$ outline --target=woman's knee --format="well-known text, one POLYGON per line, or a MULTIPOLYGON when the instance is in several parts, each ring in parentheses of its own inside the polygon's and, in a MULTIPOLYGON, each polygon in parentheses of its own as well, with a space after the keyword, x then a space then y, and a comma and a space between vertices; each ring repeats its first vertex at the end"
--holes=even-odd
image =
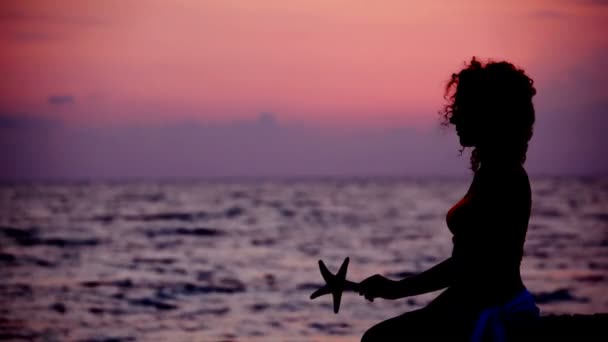
POLYGON ((383 336, 381 323, 375 325, 366 331, 363 335, 361 339, 361 342, 368 342, 381 341, 383 340, 382 336, 382 334, 383 336))
POLYGON ((420 324, 424 319, 424 310, 415 310, 379 323, 373 326, 364 333, 361 339, 361 342, 381 342, 395 340, 399 341, 406 337, 411 341, 415 340, 418 336, 420 324))

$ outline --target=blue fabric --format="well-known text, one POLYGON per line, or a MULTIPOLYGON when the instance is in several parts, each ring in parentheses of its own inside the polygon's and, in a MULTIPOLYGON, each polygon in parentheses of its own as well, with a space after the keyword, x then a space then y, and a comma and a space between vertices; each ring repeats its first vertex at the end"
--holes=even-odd
POLYGON ((526 290, 524 290, 512 300, 502 305, 491 307, 482 311, 477 321, 472 335, 471 342, 485 342, 489 341, 496 342, 506 342, 506 330, 505 325, 511 318, 521 314, 526 314, 527 316, 538 317, 540 312, 534 301, 534 297, 526 290))

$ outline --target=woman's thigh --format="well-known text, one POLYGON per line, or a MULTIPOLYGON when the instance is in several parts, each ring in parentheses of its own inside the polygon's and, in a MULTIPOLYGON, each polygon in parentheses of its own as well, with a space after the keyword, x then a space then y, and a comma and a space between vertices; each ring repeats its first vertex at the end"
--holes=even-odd
POLYGON ((467 339, 467 330, 461 317, 451 317, 437 310, 432 310, 427 307, 400 315, 379 323, 375 325, 365 332, 362 338, 361 342, 387 342, 395 341, 404 342, 445 340, 447 338, 451 341, 463 341, 467 339))
POLYGON ((371 342, 384 341, 388 342, 393 341, 418 341, 429 340, 426 333, 430 318, 426 309, 421 309, 419 310, 411 311, 381 322, 368 329, 364 334, 361 341, 364 342, 371 342))

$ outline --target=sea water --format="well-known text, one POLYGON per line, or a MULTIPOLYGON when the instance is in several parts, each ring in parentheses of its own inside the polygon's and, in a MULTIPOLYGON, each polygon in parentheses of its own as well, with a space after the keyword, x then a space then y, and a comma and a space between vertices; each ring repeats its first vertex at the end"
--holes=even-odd
MULTIPOLYGON (((426 305, 437 293, 393 301, 377 300, 372 303, 353 293, 344 293, 339 315, 333 313, 330 295, 310 301, 308 296, 323 283, 317 263, 320 258, 335 272, 345 257, 350 256, 349 280, 358 281, 377 273, 398 279, 423 271, 451 254, 451 235, 445 224, 446 211, 465 194, 469 180, 445 179, 406 180, 386 179, 328 180, 279 181, 62 183, 3 184, 0 188, 0 338, 10 340, 61 341, 358 341, 364 331, 379 321, 426 305)), ((532 178, 533 208, 521 271, 526 285, 535 296, 543 314, 608 312, 608 178, 532 178)))

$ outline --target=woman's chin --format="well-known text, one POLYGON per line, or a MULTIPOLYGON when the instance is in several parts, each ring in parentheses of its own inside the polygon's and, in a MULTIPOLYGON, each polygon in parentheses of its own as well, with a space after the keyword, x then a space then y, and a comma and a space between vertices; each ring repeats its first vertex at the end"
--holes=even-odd
POLYGON ((471 141, 467 139, 460 136, 459 137, 460 145, 464 147, 473 147, 474 145, 475 144, 471 141))

